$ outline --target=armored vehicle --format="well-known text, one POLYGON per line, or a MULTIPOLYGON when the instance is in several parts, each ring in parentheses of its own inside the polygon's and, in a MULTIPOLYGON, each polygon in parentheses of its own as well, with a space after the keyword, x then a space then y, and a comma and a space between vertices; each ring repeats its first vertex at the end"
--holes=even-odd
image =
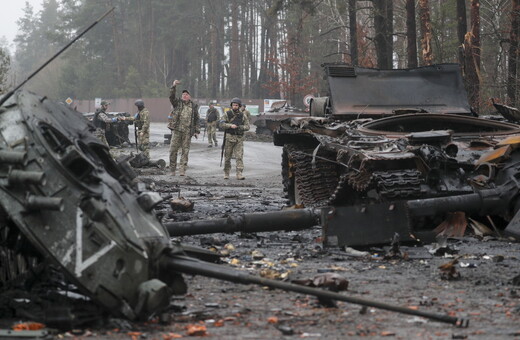
POLYGON ((274 145, 283 146, 282 169, 284 190, 290 203, 310 207, 323 207, 322 220, 325 242, 331 245, 359 245, 389 242, 397 231, 403 240, 417 239, 422 231, 430 231, 454 213, 477 214, 488 214, 496 225, 508 226, 508 231, 518 233, 516 223, 509 223, 518 209, 516 202, 518 189, 515 185, 519 166, 520 127, 516 124, 479 119, 469 107, 459 66, 455 64, 444 64, 404 70, 380 70, 352 67, 342 64, 325 64, 324 68, 327 76, 330 96, 315 98, 312 103, 309 117, 284 120, 274 135, 274 145), (502 201, 503 206, 486 209, 478 202, 485 201, 483 196, 498 188, 504 189, 504 193, 488 200, 502 201), (511 200, 502 200, 507 195, 511 200))
MULTIPOLYGON (((166 227, 161 224, 153 213, 153 207, 163 199, 159 194, 147 191, 145 186, 136 181, 131 168, 124 162, 116 163, 111 157, 106 146, 89 133, 95 128, 80 114, 45 98, 26 92, 18 91, 0 100, 3 104, 0 109, 0 241, 0 291, 37 266, 54 266, 84 295, 113 315, 133 319, 143 319, 168 307, 171 294, 184 294, 187 288, 181 273, 198 274, 243 284, 255 284, 411 314, 467 327, 467 320, 394 306, 303 286, 253 276, 247 273, 201 261, 218 259, 213 253, 172 243, 166 227)), ((40 319, 56 327, 71 328, 79 317, 67 309, 57 316, 46 311, 40 319)), ((297 213, 297 218, 313 219, 312 215, 297 213)))

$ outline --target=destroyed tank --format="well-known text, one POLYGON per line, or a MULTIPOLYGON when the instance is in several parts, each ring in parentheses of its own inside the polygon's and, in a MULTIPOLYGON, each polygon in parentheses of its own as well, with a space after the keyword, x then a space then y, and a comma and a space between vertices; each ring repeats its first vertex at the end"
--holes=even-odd
MULTIPOLYGON (((148 191, 145 185, 137 181, 127 161, 114 162, 107 146, 93 136, 94 126, 81 114, 53 101, 18 89, 26 82, 62 52, 64 48, 21 84, 0 99, 0 293, 14 285, 28 290, 41 269, 56 268, 65 278, 64 286, 68 295, 72 285, 85 296, 80 301, 90 300, 112 315, 132 320, 143 319, 161 311, 169 305, 171 294, 185 294, 187 288, 181 273, 207 276, 242 284, 254 284, 312 295, 327 299, 344 301, 428 318, 461 326, 468 326, 468 320, 366 300, 337 293, 259 277, 204 261, 214 261, 219 258, 210 252, 172 243, 166 227, 161 224, 152 210, 162 199, 159 194, 148 191), (22 284, 16 283, 31 275, 34 277, 22 284)), ((59 306, 40 315, 31 315, 32 321, 44 321, 48 326, 69 329, 83 322, 82 316, 59 306)), ((68 46, 78 39, 113 10, 111 9, 74 39, 68 46)), ((12 307, 8 300, 3 309, 12 307)), ((46 297, 59 295, 45 293, 46 297)))
MULTIPOLYGON (((263 278, 200 260, 216 261, 218 257, 211 252, 172 243, 166 227, 161 224, 153 213, 153 207, 162 200, 159 194, 147 191, 144 185, 137 182, 131 168, 126 162, 116 163, 111 157, 107 147, 90 133, 95 128, 80 114, 64 106, 30 93, 18 91, 9 98, 0 109, 0 158, 2 174, 0 185, 0 256, 1 269, 0 292, 26 272, 30 272, 39 265, 54 266, 82 293, 111 314, 132 320, 144 319, 168 306, 171 294, 184 294, 187 288, 181 273, 206 276, 243 284, 255 284, 317 296, 321 298, 344 301, 424 317, 465 327, 469 324, 465 319, 395 306, 304 286, 263 278)), ((77 315, 61 310, 63 314, 49 316, 48 310, 40 320, 54 327, 69 329, 82 322, 77 315)), ((294 218, 314 219, 314 215, 298 210, 294 218)), ((264 224, 273 218, 259 220, 264 224)), ((284 215, 289 221, 294 217, 284 215)))
POLYGON ((325 64, 324 69, 327 76, 330 96, 315 98, 311 103, 310 117, 284 120, 274 135, 274 144, 283 147, 282 172, 284 189, 290 204, 321 208, 325 243, 334 246, 388 243, 397 232, 404 241, 432 236, 430 231, 445 220, 448 212, 459 212, 474 216, 479 213, 490 215, 496 225, 507 226, 510 233, 520 236, 513 217, 518 209, 516 183, 519 163, 520 127, 515 124, 478 118, 469 106, 459 66, 455 63, 400 70, 382 70, 353 67, 342 64, 325 64), (469 202, 468 198, 477 196, 484 200, 483 194, 498 188, 505 191, 488 201, 502 201, 501 208, 485 209, 477 201, 469 202))

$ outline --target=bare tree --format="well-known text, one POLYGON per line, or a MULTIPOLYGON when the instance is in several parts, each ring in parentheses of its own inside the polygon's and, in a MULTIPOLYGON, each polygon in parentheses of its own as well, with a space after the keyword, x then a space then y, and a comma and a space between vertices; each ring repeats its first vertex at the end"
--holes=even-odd
POLYGON ((417 44, 416 19, 415 0, 406 0, 406 22, 407 34, 406 32, 407 40, 407 53, 408 67, 413 68, 418 66, 417 55, 417 44))
POLYGON ((517 73, 519 50, 520 20, 520 0, 512 0, 511 19, 510 43, 509 54, 509 62, 508 75, 507 90, 508 100, 510 105, 515 106, 516 104, 517 80, 517 73))
POLYGON ((421 37, 422 59, 422 65, 431 65, 433 60, 432 41, 432 31, 430 15, 429 2, 428 0, 419 0, 419 11, 420 17, 421 37))

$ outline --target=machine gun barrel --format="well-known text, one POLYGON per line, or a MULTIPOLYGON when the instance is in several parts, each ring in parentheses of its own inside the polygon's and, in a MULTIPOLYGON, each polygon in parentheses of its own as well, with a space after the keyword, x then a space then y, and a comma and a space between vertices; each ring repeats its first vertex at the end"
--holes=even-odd
POLYGON ((290 283, 273 280, 251 275, 249 273, 236 270, 218 265, 205 262, 196 259, 181 255, 171 255, 161 263, 160 271, 173 271, 194 275, 200 275, 240 284, 256 284, 262 286, 305 294, 315 296, 321 298, 340 301, 402 313, 422 317, 441 322, 448 323, 461 327, 468 327, 469 320, 447 315, 437 314, 388 304, 376 301, 372 301, 355 297, 352 297, 333 292, 290 283))
POLYGON ((310 228, 318 224, 319 215, 312 210, 308 209, 297 209, 291 210, 262 213, 241 214, 236 216, 231 216, 227 218, 197 221, 173 222, 164 224, 170 235, 171 236, 179 236, 218 233, 230 233, 239 231, 246 232, 262 232, 284 230, 298 230, 310 228))

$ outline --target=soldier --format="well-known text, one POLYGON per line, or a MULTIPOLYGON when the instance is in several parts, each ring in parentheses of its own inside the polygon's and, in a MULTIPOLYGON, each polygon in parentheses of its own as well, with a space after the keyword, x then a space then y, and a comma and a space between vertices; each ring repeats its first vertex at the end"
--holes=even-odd
POLYGON ((208 137, 209 144, 208 147, 213 147, 213 142, 216 148, 218 145, 216 134, 217 122, 220 118, 219 114, 217 109, 215 108, 213 103, 210 103, 209 108, 207 111, 206 116, 206 122, 208 137))
POLYGON ((149 154, 150 147, 149 143, 150 133, 150 114, 147 108, 145 108, 143 99, 139 99, 134 102, 138 110, 134 117, 124 117, 123 120, 133 121, 137 130, 139 131, 137 135, 137 141, 140 151, 150 160, 150 152, 149 154))
POLYGON ((181 82, 175 79, 170 90, 170 101, 173 107, 172 118, 172 137, 170 147, 170 170, 173 176, 175 175, 177 164, 177 155, 180 147, 181 150, 180 165, 179 175, 184 177, 188 161, 188 156, 192 135, 197 139, 200 132, 200 124, 198 110, 198 105, 192 102, 189 90, 183 90, 180 98, 176 98, 176 86, 181 82))
POLYGON ((240 109, 244 114, 245 115, 246 115, 249 122, 251 121, 251 117, 250 110, 249 112, 246 108, 246 104, 242 104, 240 108, 240 109))
POLYGON ((107 142, 105 134, 108 124, 117 122, 121 118, 111 118, 107 116, 106 111, 110 103, 106 100, 102 100, 100 108, 99 107, 96 111, 93 119, 93 123, 96 128, 95 136, 103 142, 107 146, 109 146, 108 142, 107 142))
POLYGON ((234 153, 236 159, 236 176, 238 180, 244 180, 245 178, 242 173, 244 168, 243 161, 243 152, 244 132, 249 130, 250 126, 246 115, 240 110, 241 100, 238 98, 233 98, 231 102, 231 110, 225 114, 225 121, 222 125, 225 130, 225 138, 223 143, 225 143, 225 156, 224 175, 224 179, 229 179, 229 174, 231 167, 231 159, 234 153))

